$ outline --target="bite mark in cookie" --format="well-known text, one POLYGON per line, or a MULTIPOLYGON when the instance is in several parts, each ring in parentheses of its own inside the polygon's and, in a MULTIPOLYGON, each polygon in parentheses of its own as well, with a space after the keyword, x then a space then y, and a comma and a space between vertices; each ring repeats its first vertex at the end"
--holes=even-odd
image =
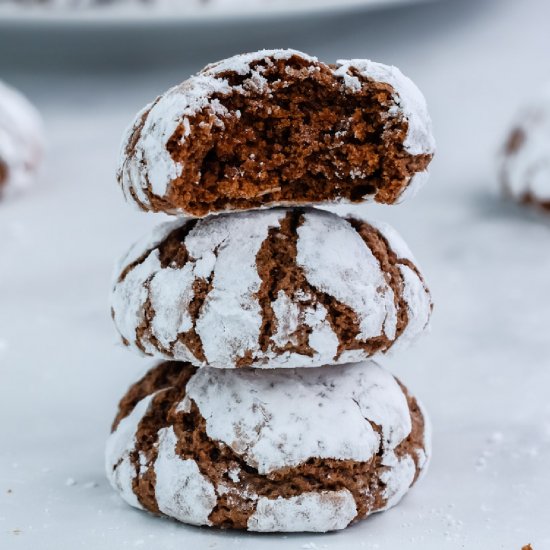
POLYGON ((138 114, 123 143, 118 178, 127 198, 133 200, 141 209, 201 216, 216 212, 256 208, 276 205, 374 201, 391 204, 414 192, 423 182, 434 151, 431 124, 423 97, 413 83, 395 68, 364 60, 340 60, 334 66, 293 50, 272 50, 237 56, 208 66, 196 75, 168 91, 138 114))

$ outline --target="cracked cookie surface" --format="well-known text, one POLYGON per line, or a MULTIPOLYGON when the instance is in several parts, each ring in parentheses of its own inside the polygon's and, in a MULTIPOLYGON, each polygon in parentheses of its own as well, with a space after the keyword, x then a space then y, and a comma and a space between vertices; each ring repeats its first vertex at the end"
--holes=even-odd
POLYGON ((310 367, 359 361, 408 344, 423 332, 429 320, 432 306, 429 292, 408 248, 394 230, 385 224, 342 218, 329 212, 307 208, 279 208, 267 210, 214 216, 199 220, 180 220, 157 227, 153 233, 133 247, 120 263, 112 293, 112 316, 124 344, 144 354, 166 359, 188 361, 195 365, 225 368, 248 367, 310 367))
POLYGON ((43 146, 43 132, 41 118, 32 104, 19 92, 0 81, 0 198, 11 195, 28 186, 33 181, 42 156, 43 146))
POLYGON ((334 65, 327 65, 308 55, 292 50, 266 50, 237 56, 209 65, 196 75, 162 95, 140 112, 124 137, 117 177, 127 199, 145 210, 202 217, 210 213, 272 206, 371 201, 392 204, 414 194, 427 178, 427 168, 434 153, 431 123, 423 96, 413 83, 396 68, 361 59, 339 61, 334 65))
POLYGON ((392 375, 372 362, 343 365, 337 369, 326 367, 270 371, 197 368, 185 363, 165 362, 152 369, 138 382, 131 387, 121 401, 106 450, 106 470, 111 483, 128 504, 192 524, 263 531, 326 531, 342 529, 353 522, 397 504, 427 465, 430 453, 430 433, 428 420, 418 403, 392 375))

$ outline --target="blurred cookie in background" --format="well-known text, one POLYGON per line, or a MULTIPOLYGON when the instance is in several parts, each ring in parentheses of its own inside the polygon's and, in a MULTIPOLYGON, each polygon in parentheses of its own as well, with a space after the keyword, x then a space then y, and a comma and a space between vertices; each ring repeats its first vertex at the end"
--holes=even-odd
POLYGON ((550 214, 550 86, 546 86, 531 102, 522 108, 507 139, 502 153, 501 170, 501 181, 505 194, 523 204, 535 207, 550 214))
POLYGON ((43 154, 44 144, 42 120, 37 110, 20 92, 0 81, 0 200, 25 188, 34 181, 43 154))

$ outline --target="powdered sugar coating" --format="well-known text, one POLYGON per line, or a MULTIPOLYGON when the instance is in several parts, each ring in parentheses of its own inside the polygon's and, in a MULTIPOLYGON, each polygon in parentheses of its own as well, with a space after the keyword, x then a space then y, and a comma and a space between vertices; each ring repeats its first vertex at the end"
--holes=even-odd
POLYGON ((407 305, 409 316, 409 321, 401 335, 400 339, 396 341, 394 346, 388 352, 393 355, 404 347, 409 347, 422 334, 429 328, 432 307, 431 296, 427 291, 423 279, 420 279, 417 272, 412 270, 408 265, 400 265, 399 269, 404 282, 404 286, 403 295, 407 305))
MULTIPOLYGON (((419 453, 428 457, 431 449, 422 445, 422 433, 410 441, 413 425, 410 406, 404 391, 392 375, 373 362, 343 365, 338 369, 323 367, 310 369, 238 370, 204 368, 195 370, 186 381, 184 397, 171 403, 168 425, 162 419, 156 435, 148 435, 146 440, 153 441, 152 454, 142 453, 135 437, 139 422, 150 406, 152 395, 140 401, 125 419, 120 421, 107 446, 108 474, 112 475, 112 465, 119 468, 124 457, 138 453, 141 459, 123 486, 114 482, 113 486, 133 506, 142 507, 137 498, 129 498, 123 491, 139 491, 143 484, 133 482, 136 476, 150 475, 146 484, 153 490, 156 505, 163 514, 194 525, 218 525, 212 515, 219 505, 233 507, 244 515, 247 530, 268 532, 325 531, 341 529, 365 515, 394 506, 405 494, 428 461, 418 459, 419 453), (267 480, 278 471, 300 477, 299 468, 313 460, 333 460, 335 488, 326 489, 321 481, 318 490, 306 489, 290 495, 272 493, 262 494, 263 483, 250 484, 250 472, 267 480), (206 425, 201 440, 215 442, 214 448, 230 447, 233 459, 227 465, 227 476, 213 478, 211 469, 205 461, 219 459, 207 453, 196 455, 180 435, 191 427, 185 416, 193 407, 206 425), (353 476, 365 476, 360 491, 337 482, 345 472, 353 476), (349 461, 361 468, 338 471, 338 464, 345 465, 349 461)), ((424 415, 421 426, 426 425, 427 419, 424 415)))
POLYGON ((378 290, 387 286, 384 273, 380 268, 378 261, 357 232, 352 230, 348 222, 329 213, 316 211, 304 214, 304 222, 298 227, 297 262, 303 269, 309 282, 316 288, 333 296, 353 309, 359 317, 360 329, 360 336, 365 339, 384 332, 389 339, 395 338, 396 322, 396 306, 394 300, 394 294, 391 288, 385 288, 385 293, 378 290))
POLYGON ((401 235, 388 223, 377 220, 369 220, 369 224, 378 229, 390 243, 392 249, 401 260, 406 260, 409 264, 401 263, 398 268, 405 283, 403 290, 405 300, 408 305, 409 321, 400 337, 388 352, 391 356, 400 350, 409 346, 422 334, 429 329, 432 306, 431 296, 427 289, 424 278, 419 277, 420 267, 418 262, 401 235), (417 271, 412 270, 410 265, 416 266, 417 271))
MULTIPOLYGON (((218 78, 220 74, 230 71, 240 75, 245 75, 251 71, 251 64, 259 60, 271 59, 276 60, 287 60, 294 56, 298 56, 310 62, 318 62, 317 57, 311 56, 297 50, 291 49, 265 49, 257 51, 243 54, 239 54, 232 57, 209 64, 199 73, 214 78, 218 78)), ((256 74, 252 76, 261 84, 261 75, 256 74)))
POLYGON ((408 456, 399 458, 391 454, 383 458, 385 459, 382 462, 388 469, 381 474, 381 479, 385 484, 384 496, 386 500, 384 511, 396 505, 404 496, 413 482, 416 474, 417 468, 412 457, 408 456))
MULTIPOLYGON (((350 222, 332 213, 315 210, 305 210, 296 232, 296 266, 302 270, 309 286, 295 292, 277 292, 270 305, 275 320, 267 347, 259 345, 265 321, 258 295, 262 280, 258 271, 257 256, 271 229, 277 229, 292 209, 272 209, 211 217, 199 221, 190 229, 183 242, 189 258, 183 266, 161 265, 159 246, 165 236, 188 223, 179 221, 161 227, 154 236, 133 247, 119 267, 124 276, 115 282, 112 297, 112 308, 115 324, 125 343, 149 355, 163 358, 189 361, 198 366, 234 368, 246 359, 246 365, 265 368, 319 366, 325 364, 364 360, 376 353, 360 347, 353 350, 339 350, 339 335, 326 308, 336 307, 324 302, 327 296, 354 312, 358 325, 357 342, 382 337, 404 347, 424 331, 431 312, 430 295, 420 276, 407 265, 398 264, 403 283, 402 287, 392 287, 380 263, 350 222), (397 293, 403 298, 407 313, 407 326, 398 334, 397 293), (196 297, 197 281, 207 289, 200 308, 191 316, 192 305, 196 297), (299 329, 307 330, 309 351, 296 346, 299 329), (191 331, 202 345, 203 357, 183 337, 191 331)), ((397 257, 410 263, 410 251, 392 229, 379 224, 377 228, 397 257)))
POLYGON ((295 466, 313 457, 367 462, 383 447, 385 455, 390 455, 411 430, 410 412, 404 394, 392 375, 374 363, 358 363, 332 368, 324 368, 262 371, 255 369, 199 369, 188 382, 185 400, 195 402, 205 419, 209 437, 227 444, 252 467, 264 475, 282 468, 295 466), (372 422, 381 428, 382 441, 372 422))
POLYGON ((262 322, 260 307, 255 297, 262 283, 256 267, 255 259, 263 242, 267 238, 269 229, 278 226, 284 215, 283 211, 271 210, 262 213, 262 224, 253 216, 211 218, 197 225, 186 240, 188 251, 193 258, 202 258, 206 249, 209 253, 212 280, 212 289, 208 294, 196 323, 196 331, 201 339, 208 364, 222 368, 236 363, 246 350, 256 355, 260 352, 258 338, 262 322))
MULTIPOLYGON (((169 90, 154 102, 138 113, 134 122, 125 133, 122 143, 118 173, 118 178, 126 199, 145 210, 154 209, 150 197, 163 201, 167 195, 171 182, 182 174, 183 164, 173 159, 166 146, 179 126, 183 125, 184 131, 181 143, 191 134, 189 119, 208 106, 213 116, 208 124, 224 128, 223 116, 228 114, 227 110, 214 95, 226 95, 236 91, 244 93, 244 88, 269 93, 269 82, 262 76, 263 66, 254 67, 255 62, 262 61, 269 63, 278 60, 287 60, 295 56, 299 57, 311 63, 310 71, 317 71, 318 58, 291 49, 274 49, 242 54, 209 65, 197 74, 169 90), (231 86, 226 76, 228 72, 249 76, 245 86, 231 86)), ((412 155, 433 155, 435 148, 430 119, 424 97, 417 87, 395 67, 389 66, 363 59, 338 60, 333 75, 341 80, 349 92, 358 92, 361 88, 361 81, 351 73, 356 70, 365 79, 388 84, 393 88, 395 105, 390 110, 390 115, 398 115, 407 121, 408 125, 404 149, 412 155)), ((427 171, 420 174, 414 174, 404 188, 398 200, 414 195, 427 179, 427 171)), ((166 213, 194 215, 166 203, 162 208, 166 213)), ((266 206, 285 206, 289 204, 284 201, 276 201, 266 206)), ((369 201, 374 198, 366 193, 362 200, 369 201)), ((343 197, 331 202, 350 202, 343 197)))
POLYGON ((191 459, 182 459, 176 453, 177 438, 172 427, 160 429, 158 436, 158 455, 154 464, 155 478, 155 496, 160 511, 181 521, 195 525, 210 525, 208 517, 217 503, 217 498, 214 487, 200 472, 196 462, 191 459))
POLYGON ((305 493, 298 496, 286 498, 269 499, 265 497, 260 497, 255 511, 248 521, 248 529, 252 531, 265 532, 302 532, 306 531, 323 532, 343 529, 356 517, 357 509, 353 496, 347 489, 339 491, 330 491, 305 493))
POLYGON ((0 195, 9 196, 27 187, 34 180, 42 155, 44 146, 43 131, 41 118, 34 106, 19 92, 0 81, 0 195))
POLYGON ((138 508, 142 507, 133 491, 132 484, 138 473, 136 465, 132 463, 130 456, 135 447, 135 438, 139 423, 146 413, 155 394, 146 397, 139 401, 129 415, 121 420, 116 429, 109 438, 106 445, 105 464, 107 477, 112 487, 119 492, 122 498, 129 504, 138 508))
POLYGON ((550 207, 550 84, 528 105, 521 110, 516 120, 513 130, 508 139, 507 145, 502 155, 501 168, 503 184, 507 193, 517 200, 550 207))
MULTIPOLYGON (((274 344, 282 348, 289 342, 296 343, 296 333, 302 323, 310 330, 308 342, 311 348, 317 350, 319 355, 333 357, 337 354, 339 342, 327 319, 327 310, 323 305, 318 303, 313 306, 308 306, 304 309, 300 308, 297 303, 291 300, 285 292, 279 291, 277 298, 272 305, 276 321, 277 331, 272 338, 274 344)), ((306 302, 312 299, 311 294, 301 293, 296 298, 298 302, 306 302)), ((272 358, 280 364, 285 364, 290 354, 283 354, 281 358, 272 358)))
POLYGON ((422 479, 427 471, 429 467, 432 455, 431 451, 432 447, 432 435, 433 429, 431 419, 427 412, 427 411, 421 400, 417 398, 416 401, 424 420, 423 441, 423 449, 425 450, 419 449, 417 452, 417 463, 420 469, 418 479, 422 479))

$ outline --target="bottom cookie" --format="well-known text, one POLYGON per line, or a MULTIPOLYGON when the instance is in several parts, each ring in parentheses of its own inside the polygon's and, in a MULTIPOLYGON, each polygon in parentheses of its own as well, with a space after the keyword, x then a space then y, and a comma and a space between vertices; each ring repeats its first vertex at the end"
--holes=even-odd
POLYGON ((191 524, 265 532, 313 531, 322 532, 340 529, 375 512, 387 509, 399 501, 427 466, 430 450, 428 420, 418 403, 392 375, 373 362, 304 369, 276 369, 270 370, 197 368, 182 362, 164 362, 152 369, 138 382, 131 387, 121 401, 106 451, 106 470, 111 484, 129 504, 191 524))

